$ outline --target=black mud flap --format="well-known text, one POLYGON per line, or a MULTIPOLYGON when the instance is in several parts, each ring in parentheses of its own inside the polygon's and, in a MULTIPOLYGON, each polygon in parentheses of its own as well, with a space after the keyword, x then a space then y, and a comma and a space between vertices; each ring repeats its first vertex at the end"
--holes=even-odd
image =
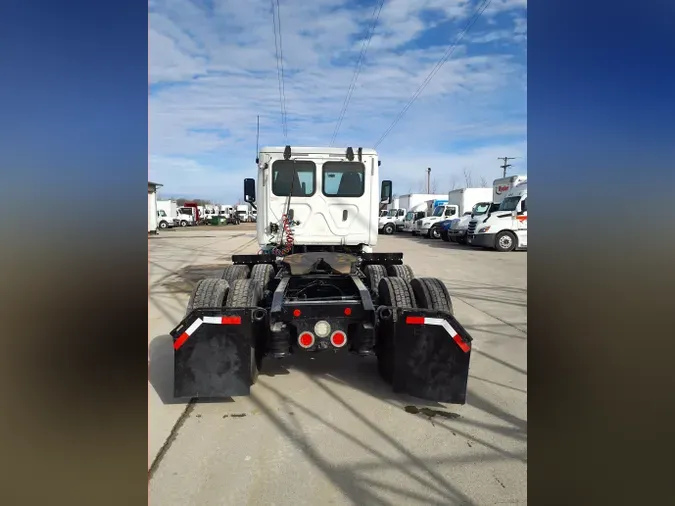
POLYGON ((268 329, 268 314, 263 308, 215 308, 194 310, 170 333, 173 339, 174 355, 174 397, 179 398, 219 398, 249 395, 255 372, 256 357, 260 357, 261 344, 268 329))
POLYGON ((448 313, 429 310, 390 308, 393 321, 387 327, 394 330, 392 338, 389 342, 393 345, 393 364, 392 385, 395 392, 405 394, 432 401, 465 405, 472 338, 456 319, 448 313))

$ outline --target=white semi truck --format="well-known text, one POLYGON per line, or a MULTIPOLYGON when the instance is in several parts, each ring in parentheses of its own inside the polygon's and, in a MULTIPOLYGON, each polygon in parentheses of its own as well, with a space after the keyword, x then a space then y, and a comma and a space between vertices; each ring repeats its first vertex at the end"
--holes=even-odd
POLYGON ((470 221, 467 232, 467 243, 476 246, 492 249, 503 252, 527 249, 527 176, 514 175, 509 177, 495 180, 493 185, 494 189, 493 198, 494 202, 499 204, 499 209, 470 221))
POLYGON ((250 394, 263 360, 284 360, 296 353, 338 353, 377 358, 377 367, 382 378, 397 392, 437 402, 465 404, 472 339, 464 327, 454 318, 451 298, 444 283, 436 278, 416 277, 399 252, 371 252, 378 240, 378 205, 391 202, 393 184, 388 180, 378 182, 379 162, 376 150, 364 148, 289 147, 264 147, 259 154, 257 188, 255 179, 244 180, 244 199, 258 209, 256 232, 259 254, 234 254, 221 276, 199 280, 189 300, 185 316, 172 331, 174 398, 224 398, 250 394))
POLYGON ((393 203, 397 205, 388 208, 397 212, 391 213, 384 217, 380 217, 378 221, 378 230, 386 234, 390 234, 396 231, 402 231, 406 230, 405 225, 407 216, 410 211, 414 211, 418 212, 427 207, 429 202, 439 199, 444 199, 446 195, 422 194, 408 194, 397 197, 393 203))
POLYGON ((442 221, 460 217, 466 214, 470 214, 473 206, 482 201, 489 200, 492 196, 492 189, 488 188, 464 188, 450 191, 447 197, 447 203, 434 209, 433 215, 422 219, 419 223, 418 229, 418 233, 426 237, 430 237, 436 239, 440 238, 440 229, 434 226, 442 221))

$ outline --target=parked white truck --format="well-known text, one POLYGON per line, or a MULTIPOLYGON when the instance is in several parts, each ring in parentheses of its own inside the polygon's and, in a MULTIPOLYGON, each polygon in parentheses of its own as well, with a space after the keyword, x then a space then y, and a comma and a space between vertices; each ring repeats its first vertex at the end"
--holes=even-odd
POLYGON ((492 197, 492 189, 488 188, 464 188, 450 191, 448 195, 447 203, 434 209, 433 215, 423 219, 419 223, 417 232, 421 235, 436 239, 440 238, 440 229, 433 226, 442 221, 454 218, 458 218, 466 214, 470 214, 473 208, 477 203, 488 200, 492 197))
POLYGON ((488 213, 493 212, 500 206, 490 201, 477 203, 472 209, 470 213, 466 213, 459 218, 454 220, 451 226, 445 230, 441 232, 441 238, 445 241, 456 242, 462 244, 466 244, 467 240, 467 232, 469 224, 473 219, 477 219, 480 217, 485 217, 488 213))
POLYGON ((406 213, 405 209, 393 208, 388 210, 386 215, 378 218, 378 232, 389 235, 398 230, 402 230, 404 217, 406 213))
POLYGON ((191 207, 184 206, 182 207, 178 207, 177 212, 178 223, 180 227, 184 227, 191 226, 196 224, 195 215, 195 208, 191 207))
POLYGON ((158 225, 160 229, 170 228, 179 225, 180 220, 179 220, 177 211, 178 207, 176 201, 172 200, 157 200, 157 207, 158 225))
POLYGON ((241 222, 248 222, 250 218, 250 209, 248 204, 242 204, 236 206, 236 213, 238 217, 241 222))
POLYGON ((467 241, 470 245, 493 249, 503 252, 527 249, 527 176, 515 176, 494 180, 494 186, 493 199, 500 204, 498 209, 481 217, 471 220, 467 232, 467 241))
POLYGON ((424 210, 428 207, 428 202, 440 199, 444 199, 446 195, 422 194, 407 194, 395 198, 389 210, 396 210, 396 213, 389 213, 384 217, 381 216, 378 221, 378 227, 379 231, 389 234, 395 231, 405 231, 406 218, 409 212, 419 212, 424 210))

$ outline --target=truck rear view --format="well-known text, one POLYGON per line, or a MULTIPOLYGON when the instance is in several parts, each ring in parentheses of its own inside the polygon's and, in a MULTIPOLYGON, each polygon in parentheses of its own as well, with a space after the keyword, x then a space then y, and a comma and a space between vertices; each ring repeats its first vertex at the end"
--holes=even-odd
POLYGON ((294 353, 335 352, 376 358, 380 376, 396 391, 435 401, 461 404, 465 403, 472 337, 455 318, 451 298, 441 280, 416 276, 411 268, 403 263, 402 253, 372 253, 377 237, 377 221, 380 204, 392 202, 392 181, 378 182, 378 158, 374 149, 285 147, 262 149, 258 161, 258 186, 253 178, 244 181, 245 200, 258 210, 257 235, 260 251, 255 255, 232 255, 232 264, 224 267, 222 276, 198 281, 189 301, 185 317, 171 333, 174 346, 175 397, 221 397, 248 395, 265 360, 282 360, 294 353))

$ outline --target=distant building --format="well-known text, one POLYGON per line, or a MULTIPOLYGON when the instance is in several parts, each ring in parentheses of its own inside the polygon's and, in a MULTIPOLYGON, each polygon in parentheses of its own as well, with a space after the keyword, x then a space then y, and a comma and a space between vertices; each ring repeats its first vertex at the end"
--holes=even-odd
POLYGON ((148 234, 156 234, 158 230, 157 200, 157 189, 163 185, 156 183, 148 181, 148 234))

